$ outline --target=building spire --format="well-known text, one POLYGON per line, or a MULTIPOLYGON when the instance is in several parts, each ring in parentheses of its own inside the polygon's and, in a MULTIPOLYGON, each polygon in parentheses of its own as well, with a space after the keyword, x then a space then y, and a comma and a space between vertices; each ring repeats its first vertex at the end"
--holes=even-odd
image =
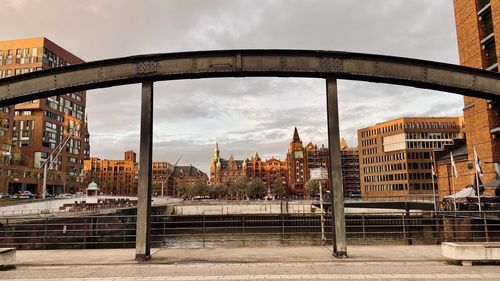
POLYGON ((213 160, 218 160, 219 158, 220 153, 218 145, 218 144, 217 140, 214 148, 213 160))
POLYGON ((300 142, 300 138, 298 132, 297 127, 295 127, 294 132, 293 138, 293 142, 300 142))
POLYGON ((349 147, 347 143, 344 138, 341 138, 340 141, 340 148, 343 149, 348 149, 349 147))

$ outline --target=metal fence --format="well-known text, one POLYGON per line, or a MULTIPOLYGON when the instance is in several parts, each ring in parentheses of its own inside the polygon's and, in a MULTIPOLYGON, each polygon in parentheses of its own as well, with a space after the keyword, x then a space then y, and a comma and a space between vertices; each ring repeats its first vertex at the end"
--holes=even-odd
MULTIPOLYGON (((157 214, 152 216, 152 225, 151 238, 154 247, 174 247, 187 248, 229 246, 298 245, 322 245, 320 216, 316 214, 199 215, 193 216, 165 215, 157 214)), ((347 214, 346 219, 347 237, 349 244, 437 244, 444 241, 500 241, 500 211, 476 212, 467 211, 455 212, 394 212, 347 214)), ((129 248, 135 246, 136 217, 134 213, 110 214, 66 217, 6 217, 0 219, 0 247, 15 247, 19 249, 103 248, 129 248)), ((331 215, 327 213, 324 230, 327 244, 332 241, 331 215)))

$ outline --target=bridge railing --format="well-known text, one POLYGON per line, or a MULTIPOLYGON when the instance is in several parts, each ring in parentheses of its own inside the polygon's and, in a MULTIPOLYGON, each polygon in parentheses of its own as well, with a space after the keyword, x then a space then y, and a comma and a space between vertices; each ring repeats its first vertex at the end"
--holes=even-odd
MULTIPOLYGON (((151 237, 154 247, 174 247, 178 248, 213 247, 223 246, 228 247, 274 245, 278 246, 297 245, 321 245, 321 223, 319 214, 253 214, 221 215, 194 215, 190 216, 157 214, 152 216, 152 224, 151 237)), ((429 212, 425 211, 407 212, 376 212, 349 214, 345 216, 348 244, 437 244, 444 241, 500 241, 500 211, 488 211, 480 213, 476 211, 444 212, 429 212)), ((136 215, 100 214, 91 214, 84 216, 49 217, 32 216, 0 218, 0 247, 15 247, 19 249, 57 249, 80 248, 124 248, 135 247, 136 215)), ((332 239, 331 215, 327 213, 324 231, 326 238, 328 245, 332 239)))

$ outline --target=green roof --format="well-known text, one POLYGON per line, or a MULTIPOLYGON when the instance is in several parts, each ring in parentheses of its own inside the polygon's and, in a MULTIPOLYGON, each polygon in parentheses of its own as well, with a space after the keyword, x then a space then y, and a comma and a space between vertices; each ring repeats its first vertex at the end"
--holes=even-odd
POLYGON ((94 182, 92 182, 88 185, 87 190, 99 190, 98 187, 98 185, 94 182))

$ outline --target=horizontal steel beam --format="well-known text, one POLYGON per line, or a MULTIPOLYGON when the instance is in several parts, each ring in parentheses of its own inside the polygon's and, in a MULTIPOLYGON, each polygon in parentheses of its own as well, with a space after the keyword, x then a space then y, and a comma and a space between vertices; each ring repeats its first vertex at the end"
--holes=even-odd
POLYGON ((455 65, 414 59, 377 55, 341 52, 300 50, 227 50, 145 55, 97 61, 46 70, 0 79, 0 107, 58 94, 149 81, 222 77, 270 76, 281 77, 308 77, 319 78, 334 77, 341 79, 367 81, 411 86, 494 100, 500 99, 500 74, 492 72, 455 65))

